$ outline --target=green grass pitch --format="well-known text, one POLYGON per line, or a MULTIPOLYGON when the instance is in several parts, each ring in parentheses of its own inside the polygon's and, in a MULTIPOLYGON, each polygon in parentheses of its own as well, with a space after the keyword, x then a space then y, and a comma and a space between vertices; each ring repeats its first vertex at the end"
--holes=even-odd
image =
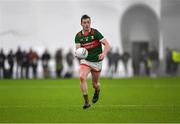
MULTIPOLYGON (((52 123, 55 122, 79 122, 77 123, 84 122, 92 123, 94 122, 98 123, 121 122, 180 122, 180 77, 165 77, 154 79, 149 78, 135 77, 137 78, 125 79, 101 79, 101 90, 100 99, 97 104, 92 105, 90 109, 84 110, 82 109, 83 101, 78 79, 68 79, 46 80, 0 80, 0 122, 35 122, 39 123, 48 122, 52 123)), ((89 90, 89 96, 91 100, 93 93, 93 89, 91 85, 91 80, 88 80, 89 90)))

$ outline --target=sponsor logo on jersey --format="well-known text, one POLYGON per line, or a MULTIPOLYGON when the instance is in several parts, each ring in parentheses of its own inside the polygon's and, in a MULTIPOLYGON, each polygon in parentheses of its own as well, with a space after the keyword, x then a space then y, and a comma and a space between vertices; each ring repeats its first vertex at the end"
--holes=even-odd
POLYGON ((94 40, 94 41, 88 43, 82 44, 80 45, 83 47, 84 47, 89 50, 90 49, 92 49, 97 47, 101 44, 100 43, 98 40, 94 40))

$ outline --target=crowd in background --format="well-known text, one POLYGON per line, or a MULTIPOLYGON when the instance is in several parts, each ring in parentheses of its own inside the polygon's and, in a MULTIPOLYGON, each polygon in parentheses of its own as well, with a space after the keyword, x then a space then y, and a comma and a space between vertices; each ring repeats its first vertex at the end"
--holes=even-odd
POLYGON ((65 55, 66 62, 69 68, 69 69, 65 75, 62 75, 63 67, 64 63, 63 62, 64 57, 63 56, 62 49, 58 49, 53 57, 51 54, 47 51, 49 50, 45 50, 43 54, 40 56, 35 50, 31 49, 29 51, 21 50, 20 46, 15 53, 11 49, 7 55, 6 56, 2 48, 0 51, 0 79, 7 78, 25 79, 29 79, 31 74, 33 79, 38 77, 38 71, 39 61, 41 61, 41 65, 43 70, 43 77, 45 78, 49 78, 51 77, 49 63, 51 59, 54 59, 55 63, 55 73, 57 78, 63 77, 64 76, 68 77, 72 77, 73 70, 72 66, 73 67, 74 56, 71 50, 65 55), (7 64, 9 66, 6 66, 6 62, 7 64), (15 77, 12 76, 15 75, 15 77))
MULTIPOLYGON (((51 69, 49 65, 50 61, 54 58, 55 66, 55 77, 58 78, 65 77, 69 78, 74 76, 74 61, 78 61, 78 59, 75 59, 73 52, 71 49, 64 55, 62 49, 58 49, 53 56, 50 54, 48 50, 45 50, 42 55, 39 55, 35 50, 31 49, 28 51, 22 50, 19 46, 16 52, 10 50, 7 56, 1 48, 0 52, 0 79, 6 78, 25 79, 29 79, 31 74, 32 79, 33 78, 37 78, 38 76, 38 66, 42 67, 43 74, 43 78, 51 78, 51 69), (62 73, 64 69, 64 66, 65 62, 68 67, 68 68, 65 73, 62 73), (41 64, 39 64, 39 61, 41 61, 41 64)), ((129 66, 132 66, 133 70, 133 75, 137 75, 158 76, 159 74, 160 63, 159 58, 158 51, 156 50, 152 50, 148 52, 142 51, 138 64, 134 62, 133 57, 129 54, 131 53, 125 52, 120 54, 118 47, 116 50, 110 49, 110 50, 107 55, 107 70, 108 70, 106 74, 107 77, 112 77, 118 73, 119 73, 119 64, 121 63, 123 65, 123 69, 126 76, 129 72, 129 66)), ((166 51, 166 59, 165 74, 168 75, 177 75, 178 71, 178 67, 180 62, 180 52, 177 50, 172 50, 167 48, 166 51)))

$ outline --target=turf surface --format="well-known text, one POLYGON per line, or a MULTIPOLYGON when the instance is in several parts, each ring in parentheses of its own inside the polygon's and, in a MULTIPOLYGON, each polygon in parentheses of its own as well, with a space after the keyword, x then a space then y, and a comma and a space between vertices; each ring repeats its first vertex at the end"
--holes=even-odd
MULTIPOLYGON (((100 99, 97 104, 92 105, 92 107, 87 110, 82 110, 83 101, 81 93, 79 86, 79 79, 69 79, 47 80, 0 80, 0 122, 38 122, 36 123, 45 122, 97 122, 105 123, 112 122, 180 122, 180 77, 172 78, 165 77, 156 79, 144 78, 118 79, 101 79, 101 89, 100 99)), ((90 80, 88 80, 90 98, 92 98, 93 91, 90 80)))

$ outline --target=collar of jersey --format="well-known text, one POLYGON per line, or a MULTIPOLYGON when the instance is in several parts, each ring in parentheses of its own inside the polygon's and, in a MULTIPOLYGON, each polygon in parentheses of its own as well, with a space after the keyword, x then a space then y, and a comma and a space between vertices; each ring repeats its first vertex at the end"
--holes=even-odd
MULTIPOLYGON (((84 35, 84 30, 82 30, 82 34, 84 35)), ((89 34, 91 31, 91 27, 89 30, 89 34)))

